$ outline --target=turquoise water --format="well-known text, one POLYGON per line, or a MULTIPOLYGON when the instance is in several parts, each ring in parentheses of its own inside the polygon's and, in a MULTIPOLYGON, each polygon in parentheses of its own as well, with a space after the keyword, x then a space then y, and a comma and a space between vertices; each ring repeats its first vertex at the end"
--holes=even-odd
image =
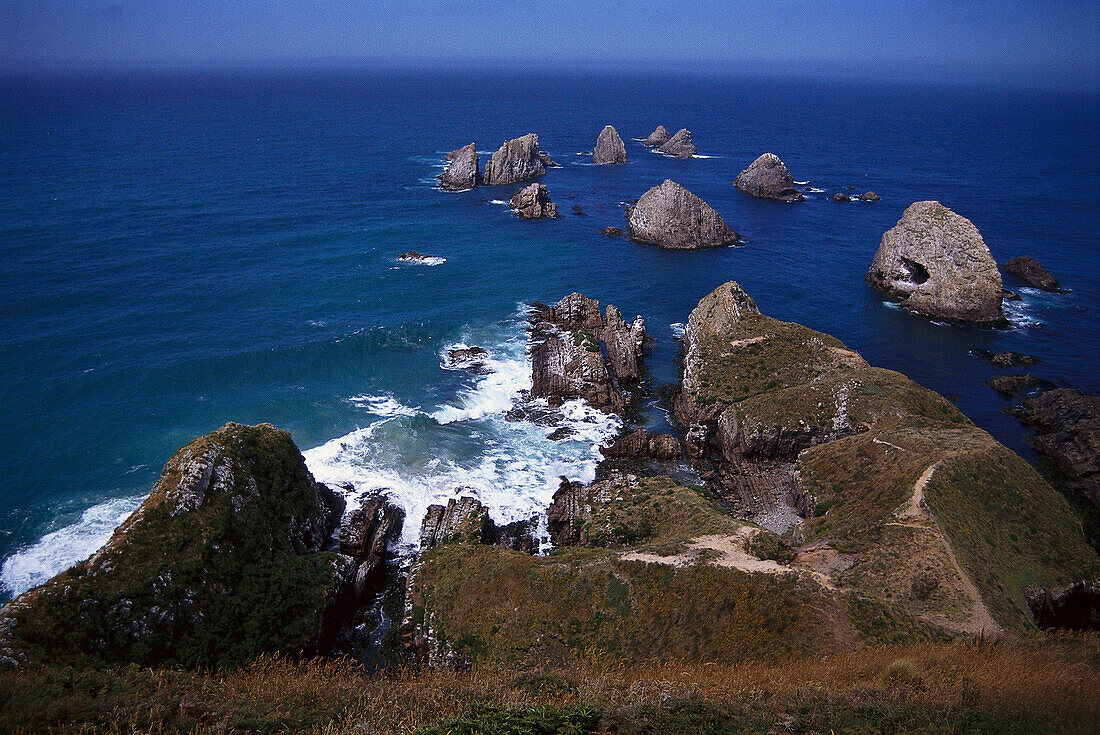
MULTIPOLYGON (((897 369, 954 400, 967 416, 1025 455, 1024 431, 1000 410, 1005 405, 983 382, 994 370, 968 355, 969 349, 1020 350, 1045 360, 1035 373, 1100 391, 1097 294, 1100 103, 1095 96, 728 78, 363 72, 332 74, 226 74, 4 79, 0 104, 0 397, 0 578, 9 594, 39 581, 92 551, 150 487, 175 449, 228 421, 273 423, 290 430, 319 479, 391 489, 417 527, 420 509, 469 486, 504 520, 524 517, 549 500, 559 476, 590 477, 597 443, 616 430, 615 422, 576 409, 562 420, 580 432, 570 442, 550 442, 547 428, 503 416, 527 381, 522 305, 578 291, 644 317, 656 341, 648 360, 654 385, 677 382, 677 328, 697 300, 725 280, 738 279, 767 313, 835 334, 874 363, 897 369), (1038 257, 1071 290, 1056 296, 1023 288, 1008 330, 940 326, 891 308, 861 280, 881 237, 913 200, 937 198, 976 223, 999 262, 1021 253, 1038 257), (473 140, 488 154, 505 139, 531 131, 562 166, 543 178, 564 216, 554 221, 522 222, 501 205, 514 186, 444 194, 433 187, 443 153, 473 140), (710 202, 745 239, 744 247, 691 253, 669 252, 600 234, 606 225, 624 226, 622 206, 665 178, 673 178, 710 202), (729 186, 734 176, 764 150, 778 153, 804 187, 824 190, 801 205, 752 200, 729 186), (655 154, 636 142, 658 125, 690 128, 704 157, 679 161, 655 154), (490 349, 494 373, 482 376, 441 368, 441 350, 460 342, 490 349), (582 154, 609 122, 627 139, 627 165, 591 167, 582 154), (837 204, 826 197, 850 186, 880 193, 881 203, 837 204), (411 249, 446 260, 435 266, 400 263, 395 256, 411 249)), ((645 419, 660 426, 664 414, 651 405, 645 419)))

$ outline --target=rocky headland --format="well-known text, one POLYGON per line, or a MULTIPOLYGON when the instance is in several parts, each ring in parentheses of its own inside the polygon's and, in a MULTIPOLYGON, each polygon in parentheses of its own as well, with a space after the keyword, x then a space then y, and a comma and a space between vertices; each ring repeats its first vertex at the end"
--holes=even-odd
POLYGON ((895 227, 885 232, 866 277, 872 286, 900 302, 903 308, 931 318, 994 326, 1003 326, 1006 322, 1002 309, 1003 288, 1000 274, 987 246, 972 222, 935 201, 915 202, 907 208, 895 227))
POLYGON ((733 183, 736 188, 755 197, 785 201, 802 201, 805 196, 794 187, 794 179, 783 162, 773 153, 764 153, 736 177, 733 183))
POLYGON ((735 245, 740 241, 739 235, 731 229, 711 206, 676 182, 666 179, 663 183, 648 190, 628 212, 628 222, 631 239, 658 245, 665 248, 682 250, 735 245))
POLYGON ((623 163, 627 161, 627 155, 624 142, 615 128, 608 124, 601 130, 592 153, 592 161, 597 164, 608 164, 623 163))

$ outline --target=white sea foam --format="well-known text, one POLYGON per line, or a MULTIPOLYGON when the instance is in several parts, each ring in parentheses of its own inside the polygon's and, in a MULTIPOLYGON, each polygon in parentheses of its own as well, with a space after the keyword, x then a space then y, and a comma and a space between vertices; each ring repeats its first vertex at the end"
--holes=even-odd
POLYGON ((380 417, 413 416, 420 413, 419 409, 406 406, 397 401, 391 393, 377 395, 358 395, 350 397, 348 401, 354 405, 380 417))
MULTIPOLYGON (((1032 306, 1027 299, 1021 299, 1019 300, 1007 300, 1003 302, 1003 309, 1006 318, 1012 326, 1018 329, 1025 329, 1043 326, 1043 322, 1032 312, 1032 306)), ((1020 289, 1020 293, 1025 293, 1025 289, 1020 289)))
POLYGON ((693 154, 692 157, 693 158, 703 159, 720 158, 720 156, 711 155, 697 154, 693 154))
POLYGON ((83 512, 79 521, 48 533, 32 545, 20 549, 4 560, 0 570, 0 584, 11 593, 16 595, 42 583, 70 566, 87 558, 109 540, 114 531, 142 501, 142 497, 129 497, 106 501, 83 512))
POLYGON ((309 326, 317 328, 323 328, 328 326, 327 321, 320 319, 310 320, 308 322, 309 326))
POLYGON ((397 258, 402 263, 429 266, 437 266, 447 262, 446 258, 435 256, 419 256, 421 257, 409 258, 397 258))
POLYGON ((824 189, 817 188, 815 187, 811 187, 807 190, 812 193, 824 193, 824 189))
POLYGON ((810 183, 808 180, 806 181, 794 181, 793 183, 797 185, 806 185, 810 183))
POLYGON ((672 336, 676 339, 683 339, 685 335, 686 325, 683 323, 676 322, 669 325, 672 336))
POLYGON ((499 205, 507 205, 510 203, 509 202, 505 200, 493 199, 488 201, 490 204, 499 205))
POLYGON ((317 479, 336 487, 350 483, 355 489, 348 499, 353 508, 363 492, 383 491, 407 512, 401 545, 411 548, 416 544, 420 521, 429 505, 464 495, 475 496, 488 507, 494 520, 504 523, 542 516, 563 476, 586 482, 593 480, 600 456, 598 446, 611 440, 622 425, 619 419, 591 408, 579 400, 569 401, 555 411, 543 401, 525 398, 531 385, 526 336, 518 323, 514 334, 491 346, 484 362, 491 372, 479 376, 451 402, 421 416, 384 418, 364 428, 304 452, 307 464, 317 479), (509 410, 520 404, 547 419, 538 423, 505 418, 509 410), (568 428, 572 433, 563 441, 552 441, 547 436, 558 427, 568 428))

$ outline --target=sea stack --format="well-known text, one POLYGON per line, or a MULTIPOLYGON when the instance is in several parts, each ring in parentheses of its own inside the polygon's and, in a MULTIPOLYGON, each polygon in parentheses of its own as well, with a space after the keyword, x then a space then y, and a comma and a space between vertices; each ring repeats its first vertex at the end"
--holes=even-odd
POLYGON ((450 152, 446 158, 448 165, 446 169, 439 177, 441 190, 458 191, 470 189, 476 185, 478 176, 479 160, 475 143, 471 143, 461 148, 450 152))
POLYGON ((486 167, 482 182, 487 185, 500 185, 526 181, 545 175, 546 166, 539 150, 537 134, 529 133, 518 138, 506 141, 500 147, 492 156, 486 167))
POLYGON ((619 134, 613 126, 607 125, 602 130, 598 137, 592 156, 593 162, 597 164, 607 164, 622 163, 627 161, 627 156, 625 146, 619 134))
POLYGON ((670 135, 667 129, 662 125, 658 125, 656 129, 643 141, 643 145, 650 147, 658 147, 666 143, 670 139, 670 135))
POLYGON ((733 183, 736 188, 755 197, 785 201, 802 201, 805 197, 794 188, 793 178, 783 162, 774 153, 764 153, 737 176, 733 183))
POLYGON ((686 129, 681 129, 658 148, 660 151, 665 154, 680 158, 689 158, 697 154, 697 149, 692 140, 692 135, 690 131, 686 129))
POLYGON ((732 245, 740 241, 739 235, 729 227, 711 206, 676 182, 666 179, 663 183, 648 190, 630 210, 628 219, 631 238, 636 240, 656 244, 667 249, 694 249, 732 245))
POLYGON ((535 182, 517 191, 510 200, 510 206, 518 216, 527 219, 554 218, 558 216, 556 205, 550 199, 545 185, 535 182))
POLYGON ((895 227, 885 232, 866 278, 872 286, 900 302, 903 308, 931 318, 946 319, 983 325, 1002 325, 1005 321, 1002 309, 1002 283, 1000 274, 987 246, 973 223, 935 200, 911 203, 895 227))

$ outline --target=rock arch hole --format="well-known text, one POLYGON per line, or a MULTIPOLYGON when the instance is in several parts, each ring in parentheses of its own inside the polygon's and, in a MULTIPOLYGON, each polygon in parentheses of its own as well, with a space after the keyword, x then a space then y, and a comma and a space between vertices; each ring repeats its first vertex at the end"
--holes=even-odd
POLYGON ((930 275, 927 269, 921 264, 910 259, 902 258, 902 267, 906 275, 906 280, 917 285, 922 284, 929 280, 930 275))

